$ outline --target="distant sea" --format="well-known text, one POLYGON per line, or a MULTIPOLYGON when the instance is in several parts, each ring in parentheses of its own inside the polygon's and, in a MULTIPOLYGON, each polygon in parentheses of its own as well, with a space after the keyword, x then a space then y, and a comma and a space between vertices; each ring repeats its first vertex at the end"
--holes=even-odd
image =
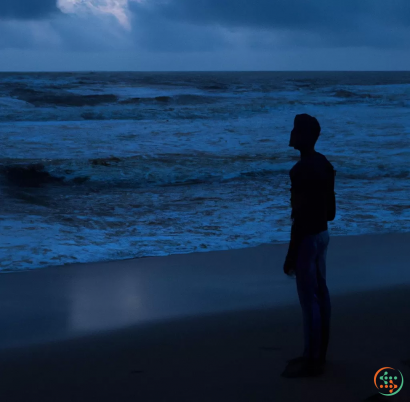
POLYGON ((283 72, 91 73, 0 73, 0 271, 24 270, 63 264, 249 247, 263 243, 288 242, 291 224, 289 169, 299 160, 299 152, 288 146, 294 115, 307 112, 318 118, 323 130, 315 149, 325 155, 337 170, 336 183, 337 213, 335 221, 329 223, 330 236, 410 231, 410 72, 283 72))

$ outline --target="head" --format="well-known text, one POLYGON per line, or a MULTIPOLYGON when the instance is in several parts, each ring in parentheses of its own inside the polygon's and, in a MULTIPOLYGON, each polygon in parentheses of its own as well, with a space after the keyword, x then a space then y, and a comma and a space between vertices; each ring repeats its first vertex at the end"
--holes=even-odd
POLYGON ((307 151, 314 150, 315 145, 320 135, 321 128, 317 119, 307 114, 299 114, 295 116, 294 123, 294 127, 291 133, 290 141, 289 146, 301 151, 307 151))

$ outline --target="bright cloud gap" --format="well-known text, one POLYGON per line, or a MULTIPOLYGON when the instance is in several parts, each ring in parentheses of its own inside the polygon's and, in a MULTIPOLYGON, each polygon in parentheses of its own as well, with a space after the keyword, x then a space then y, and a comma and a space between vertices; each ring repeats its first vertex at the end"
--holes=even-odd
POLYGON ((113 15, 125 29, 131 30, 130 14, 129 7, 129 1, 134 1, 140 3, 144 2, 144 0, 57 0, 57 7, 63 12, 69 14, 76 14, 78 15, 90 13, 97 15, 113 15))

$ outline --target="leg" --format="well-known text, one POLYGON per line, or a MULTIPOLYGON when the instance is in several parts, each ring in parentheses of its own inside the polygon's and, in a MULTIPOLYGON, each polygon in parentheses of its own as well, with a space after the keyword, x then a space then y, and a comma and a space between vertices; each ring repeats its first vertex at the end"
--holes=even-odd
POLYGON ((319 359, 321 346, 322 336, 321 309, 319 286, 317 274, 317 260, 320 243, 318 240, 319 235, 311 235, 305 237, 299 246, 296 273, 297 290, 302 309, 304 329, 304 357, 310 359, 319 359))
POLYGON ((293 364, 300 363, 299 367, 295 370, 292 370, 291 362, 282 374, 282 376, 290 378, 321 375, 323 371, 329 337, 330 317, 330 301, 329 294, 326 283, 326 256, 329 239, 328 230, 316 235, 306 236, 302 241, 298 250, 298 257, 296 267, 296 277, 298 293, 303 315, 304 333, 305 344, 303 358, 301 359, 293 359, 293 364))
POLYGON ((318 297, 320 309, 321 323, 322 330, 321 333, 320 359, 324 361, 325 360, 328 346, 330 330, 331 308, 330 298, 328 288, 326 282, 326 260, 328 245, 330 240, 328 231, 321 232, 318 242, 318 252, 316 264, 317 268, 318 288, 318 297))

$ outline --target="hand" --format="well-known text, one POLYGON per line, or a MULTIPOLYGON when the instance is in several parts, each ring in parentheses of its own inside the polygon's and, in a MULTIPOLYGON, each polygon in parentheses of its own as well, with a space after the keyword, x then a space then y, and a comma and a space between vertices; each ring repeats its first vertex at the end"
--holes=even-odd
POLYGON ((296 227, 294 224, 292 224, 291 235, 288 251, 284 265, 283 270, 286 275, 292 276, 296 274, 296 270, 298 255, 298 251, 303 234, 296 227))
POLYGON ((289 258, 289 256, 287 256, 283 268, 284 273, 289 276, 291 276, 295 275, 296 269, 296 265, 295 261, 289 258))

